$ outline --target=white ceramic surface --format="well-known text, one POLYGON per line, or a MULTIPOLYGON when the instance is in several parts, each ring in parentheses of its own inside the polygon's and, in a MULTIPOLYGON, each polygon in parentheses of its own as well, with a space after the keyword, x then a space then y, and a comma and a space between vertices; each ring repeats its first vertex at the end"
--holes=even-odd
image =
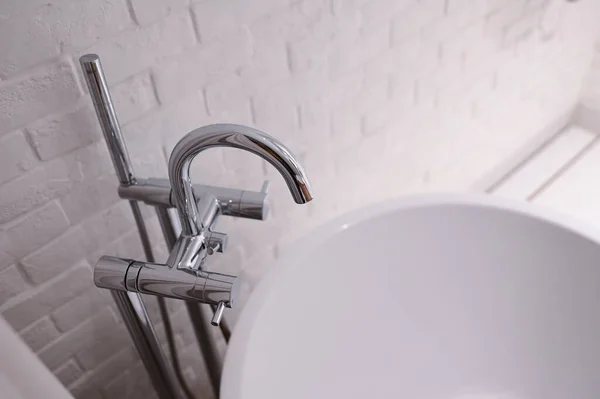
POLYGON ((35 355, 30 349, 10 327, 0 316, 0 399, 74 399, 56 378, 35 355))
POLYGON ((256 288, 239 319, 225 360, 221 399, 394 398, 419 399, 563 399, 600 398, 600 234, 577 222, 538 209, 532 205, 484 196, 422 196, 391 202, 339 218, 311 234, 289 251, 256 288))

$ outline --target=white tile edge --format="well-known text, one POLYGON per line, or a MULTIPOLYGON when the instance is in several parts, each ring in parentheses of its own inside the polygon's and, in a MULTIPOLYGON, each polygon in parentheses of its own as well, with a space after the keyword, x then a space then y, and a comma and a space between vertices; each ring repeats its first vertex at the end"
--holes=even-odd
POLYGON ((516 172, 522 165, 532 158, 547 145, 557 136, 570 126, 577 108, 573 107, 550 123, 537 134, 527 143, 488 173, 471 186, 471 191, 490 193, 512 174, 516 172))

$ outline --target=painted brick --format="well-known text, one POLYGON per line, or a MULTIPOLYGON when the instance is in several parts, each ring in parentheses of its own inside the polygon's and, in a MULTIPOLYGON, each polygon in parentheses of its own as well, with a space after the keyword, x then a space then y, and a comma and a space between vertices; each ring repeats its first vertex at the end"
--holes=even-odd
POLYGON ((87 219, 83 222, 82 226, 90 240, 94 244, 94 248, 99 248, 106 245, 118 237, 132 230, 135 226, 131 207, 127 201, 119 201, 114 205, 107 209, 102 211, 87 219))
POLYGON ((124 124, 140 116, 158 105, 154 92, 152 81, 149 73, 145 72, 134 76, 117 85, 111 92, 115 108, 117 112, 120 122, 124 124))
POLYGON ((108 255, 133 259, 143 259, 144 255, 139 236, 138 231, 131 231, 124 235, 123 235, 97 251, 89 253, 87 258, 91 264, 95 264, 99 257, 103 255, 108 255))
POLYGON ((224 35, 232 33, 248 25, 259 15, 266 12, 261 6, 251 5, 243 1, 233 0, 217 1, 219 0, 210 0, 201 2, 192 6, 192 13, 198 33, 202 42, 213 41, 224 35))
POLYGON ((55 370, 53 371, 58 380, 65 386, 67 387, 77 380, 81 378, 84 374, 83 370, 77 364, 74 360, 70 360, 55 370))
POLYGON ((330 109, 326 101, 322 99, 310 99, 312 100, 302 102, 299 106, 299 127, 305 132, 305 136, 309 139, 322 139, 330 134, 331 128, 330 109))
POLYGON ((27 275, 35 284, 39 284, 68 269, 84 258, 89 251, 92 244, 82 227, 78 226, 71 229, 59 237, 37 251, 20 260, 23 269, 27 275), (65 248, 69 249, 67 252, 65 248))
POLYGON ((293 134, 299 127, 298 104, 286 91, 287 84, 276 87, 272 90, 263 92, 259 95, 253 97, 253 106, 255 122, 257 126, 270 134, 275 135, 284 133, 293 134))
POLYGON ((247 64, 252 56, 252 44, 250 35, 245 31, 240 31, 235 34, 226 36, 215 42, 203 43, 190 49, 189 52, 170 58, 159 64, 154 68, 158 96, 161 103, 169 103, 175 101, 183 96, 187 96, 199 91, 210 82, 222 79, 231 75, 242 66, 247 64), (236 51, 229 51, 230 48, 236 48, 236 51))
MULTIPOLYGON (((418 3, 414 0, 400 0, 392 2, 385 0, 373 0, 368 2, 360 8, 362 24, 362 30, 371 31, 369 30, 378 29, 383 25, 388 23, 394 15, 401 13, 412 6, 418 3)), ((438 2, 440 7, 443 7, 442 2, 438 2)))
POLYGON ((324 20, 331 21, 331 2, 328 0, 315 0, 311 1, 304 1, 292 2, 291 7, 281 7, 256 19, 250 26, 250 30, 253 36, 258 40, 270 40, 273 38, 285 38, 291 41, 295 41, 312 34, 315 27, 323 23, 324 20))
POLYGON ((387 72, 386 68, 381 68, 381 65, 385 65, 380 62, 379 57, 376 57, 374 60, 364 65, 364 83, 360 95, 362 104, 367 104, 366 108, 377 108, 387 103, 391 96, 391 74, 387 72), (372 104, 379 104, 375 107, 369 106, 372 104))
POLYGON ((99 390, 91 390, 85 389, 87 390, 80 391, 76 391, 73 396, 77 398, 78 399, 104 399, 104 397, 99 390))
POLYGON ((425 29, 435 29, 436 24, 444 18, 444 4, 438 0, 425 0, 413 5, 394 15, 392 22, 392 34, 394 42, 403 40, 405 38, 420 33, 424 33, 425 29))
POLYGON ((10 246, 9 245, 9 237, 5 232, 0 230, 0 271, 5 269, 12 264, 16 263, 16 259, 11 255, 10 255, 8 251, 10 246))
POLYGON ((523 3, 508 2, 506 6, 499 9, 489 15, 486 21, 486 34, 492 37, 496 37, 502 34, 503 28, 514 23, 515 23, 523 13, 523 3))
POLYGON ((70 189, 72 184, 69 178, 69 170, 66 164, 62 160, 58 159, 30 171, 24 175, 5 184, 0 186, 0 223, 6 223, 34 208, 49 201, 67 193, 70 189))
POLYGON ((107 306, 112 306, 112 302, 108 290, 104 290, 94 287, 77 297, 72 299, 67 303, 57 309, 51 314, 51 318, 54 322, 59 331, 65 332, 70 330, 82 323, 101 309, 107 306))
POLYGON ((248 26, 261 16, 267 14, 277 8, 282 8, 282 3, 277 0, 263 0, 250 3, 238 0, 226 0, 224 1, 214 0, 200 2, 192 6, 193 14, 199 35, 202 41, 210 41, 248 26))
POLYGON ((170 15, 155 23, 136 29, 125 31, 118 35, 106 38, 85 49, 80 53, 96 53, 102 57, 102 63, 109 83, 119 82, 135 74, 143 71, 163 57, 179 54, 194 44, 196 40, 190 17, 188 12, 183 12, 170 15))
POLYGON ((11 223, 6 229, 7 240, 9 241, 9 247, 7 251, 13 256, 17 258, 21 258, 31 253, 61 234, 68 229, 69 223, 63 211, 57 201, 51 201, 50 203, 11 223))
POLYGON ((57 277, 43 286, 38 288, 32 292, 23 293, 24 298, 13 306, 3 311, 3 316, 7 321, 15 330, 19 331, 33 322, 44 316, 76 296, 83 291, 92 287, 92 278, 90 266, 87 264, 81 264, 68 272, 57 277))
POLYGON ((23 278, 17 269, 16 265, 13 265, 0 272, 0 306, 13 297, 17 295, 23 291, 27 289, 27 285, 23 278))
POLYGON ((37 165, 37 161, 34 154, 25 138, 23 132, 17 131, 0 139, 0 158, 2 161, 2 167, 0 170, 0 185, 15 178, 37 165))
POLYGON ((356 41, 346 44, 335 51, 330 53, 329 66, 329 76, 334 79, 339 76, 343 76, 363 64, 388 50, 392 44, 390 30, 390 26, 384 26, 379 29, 359 37, 356 41), (354 47, 355 51, 350 50, 354 47))
POLYGON ((102 134, 93 109, 87 106, 78 107, 65 113, 54 115, 36 122, 25 129, 33 147, 41 160, 49 160, 53 158, 67 153, 90 144, 100 139, 102 134))
POLYGON ((21 337, 34 352, 37 352, 44 347, 49 344, 60 336, 60 334, 56 327, 48 317, 44 317, 20 333, 21 337))
POLYGON ((253 43, 253 50, 251 58, 236 70, 236 74, 242 78, 243 87, 251 94, 260 92, 267 88, 284 81, 290 77, 290 72, 285 44, 280 38, 273 38, 268 41, 261 41, 253 43))
POLYGON ((154 1, 150 2, 142 0, 131 0, 132 5, 136 21, 141 25, 145 25, 165 17, 183 8, 188 4, 188 0, 174 0, 154 1))
POLYGON ((70 177, 73 182, 89 181, 101 176, 109 175, 114 173, 114 168, 104 140, 102 140, 85 147, 74 151, 66 155, 62 158, 70 173, 70 177))
MULTIPOLYGON (((180 97, 178 101, 164 105, 156 112, 150 112, 138 119, 123 126, 123 134, 128 142, 169 141, 174 145, 183 135, 200 126, 207 118, 206 108, 203 96, 198 91, 189 95, 180 97)), ((132 153, 137 149, 130 145, 130 150, 132 153)), ((169 154, 170 152, 173 147, 169 147, 169 154)))
POLYGON ((109 206, 117 202, 119 198, 117 193, 118 181, 114 176, 99 176, 99 177, 76 184, 74 188, 60 199, 63 208, 69 220, 73 224, 78 223, 99 211, 105 209, 109 206))
POLYGON ((142 364, 138 363, 135 367, 131 369, 107 385, 103 392, 104 396, 110 398, 122 396, 133 399, 153 399, 157 398, 156 394, 152 387, 151 382, 147 373, 142 364))
POLYGON ((12 80, 0 83, 0 134, 11 131, 50 113, 60 109, 74 101, 80 97, 80 92, 78 88, 72 66, 69 62, 62 60, 55 63, 41 66, 25 76, 12 80))
POLYGON ((99 2, 92 0, 84 0, 73 2, 60 2, 38 7, 34 13, 26 15, 21 18, 4 19, 0 29, 0 46, 5 50, 0 61, 0 76, 5 77, 16 71, 23 70, 40 62, 76 48, 88 45, 93 42, 99 37, 111 34, 132 25, 127 9, 126 2, 122 0, 110 0, 99 2), (20 44, 15 43, 14 38, 21 38, 20 44))
POLYGON ((75 356, 78 362, 86 370, 92 370, 97 367, 109 358, 113 353, 106 350, 107 347, 114 348, 120 348, 124 347, 131 342, 131 338, 128 333, 125 327, 110 323, 107 327, 103 324, 101 328, 106 328, 106 331, 98 331, 98 325, 94 330, 93 335, 85 338, 85 339, 92 342, 85 344, 83 348, 75 356))
POLYGON ((206 88, 206 101, 209 113, 212 115, 218 115, 222 114, 231 108, 249 107, 249 95, 245 89, 242 78, 234 75, 217 82, 209 84, 206 88))
POLYGON ((342 147, 360 140, 361 134, 362 115, 358 108, 355 104, 351 103, 352 104, 345 104, 332 110, 332 136, 337 143, 342 147))
POLYGON ((2 12, 3 18, 18 18, 20 17, 34 14, 37 10, 47 4, 47 0, 31 0, 23 4, 17 3, 8 2, 3 5, 2 12))
POLYGON ((117 376, 135 364, 140 359, 132 347, 128 346, 113 355, 92 372, 87 374, 81 379, 69 387, 75 397, 81 397, 85 396, 86 392, 94 392, 104 387, 117 376))
POLYGON ((102 344, 102 340, 111 335, 123 334, 122 329, 118 328, 114 313, 108 308, 97 313, 91 318, 76 328, 64 334, 57 340, 37 354, 41 361, 51 370, 58 368, 72 357, 85 351, 93 347, 100 347, 105 353, 110 354, 102 344))

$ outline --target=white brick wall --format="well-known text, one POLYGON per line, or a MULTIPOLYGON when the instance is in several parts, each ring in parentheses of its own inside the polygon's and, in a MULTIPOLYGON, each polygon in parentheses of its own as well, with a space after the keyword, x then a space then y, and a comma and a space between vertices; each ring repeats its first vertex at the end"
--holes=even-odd
MULTIPOLYGON (((290 241, 318 223, 350 209, 409 192, 464 189, 577 104, 584 78, 592 62, 600 4, 595 0, 570 3, 561 0, 265 0, 249 2, 240 0, 105 0, 34 0, 3 3, 0 30, 0 312, 77 398, 148 397, 150 386, 108 295, 92 287, 90 267, 100 254, 142 256, 128 204, 117 199, 116 181, 76 60, 86 51, 100 54, 138 175, 166 176, 166 157, 179 138, 196 126, 219 121, 254 125, 286 142, 304 163, 317 195, 315 201, 304 207, 294 205, 280 176, 262 161, 238 151, 213 151, 202 155, 194 165, 194 180, 209 184, 257 189, 265 178, 272 179, 272 217, 268 223, 223 219, 219 229, 230 233, 230 253, 214 259, 213 268, 246 276, 249 288, 290 241)), ((199 393, 206 393, 207 382, 184 310, 177 304, 171 304, 185 367, 199 393)), ((156 218, 149 219, 152 236, 160 236, 156 218)), ((600 98, 591 88, 584 99, 600 98)), ((156 305, 149 300, 150 313, 156 318, 156 305)))
MULTIPOLYGON (((600 114, 600 37, 595 46, 595 53, 589 75, 586 80, 585 89, 582 96, 581 102, 581 106, 594 114, 600 114)), ((600 130, 600 126, 596 122, 595 125, 590 127, 597 131, 600 130)), ((596 118, 599 122, 600 119, 596 118)))

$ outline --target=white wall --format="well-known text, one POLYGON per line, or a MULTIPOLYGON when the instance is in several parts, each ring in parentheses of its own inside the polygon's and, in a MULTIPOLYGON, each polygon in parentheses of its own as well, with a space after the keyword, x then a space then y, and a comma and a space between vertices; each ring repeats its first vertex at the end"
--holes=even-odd
MULTIPOLYGON (((305 230, 344 211, 408 192, 432 190, 463 190, 575 106, 592 57, 599 4, 594 0, 569 3, 563 0, 359 0, 254 1, 122 0, 3 0, 0 13, 0 312, 78 398, 141 397, 148 391, 146 378, 107 294, 91 287, 91 266, 100 254, 142 256, 128 205, 117 198, 115 177, 76 62, 79 55, 94 51, 101 56, 138 175, 166 176, 166 157, 179 138, 197 126, 219 121, 254 125, 279 138, 301 157, 314 186, 316 200, 308 206, 295 206, 276 172, 253 156, 234 151, 216 151, 202 155, 194 165, 196 182, 258 189, 265 178, 272 179, 272 219, 268 222, 222 220, 218 229, 230 233, 230 252, 212 263, 215 269, 257 278, 288 242, 305 230)), ((183 361, 200 392, 207 387, 181 304, 173 303, 180 346, 187 346, 183 361)), ((159 237, 156 219, 149 213, 153 237, 159 237)))
POLYGON ((584 89, 582 94, 579 108, 576 117, 578 122, 593 131, 600 132, 600 38, 597 39, 595 47, 595 53, 589 73, 584 84, 584 89))

